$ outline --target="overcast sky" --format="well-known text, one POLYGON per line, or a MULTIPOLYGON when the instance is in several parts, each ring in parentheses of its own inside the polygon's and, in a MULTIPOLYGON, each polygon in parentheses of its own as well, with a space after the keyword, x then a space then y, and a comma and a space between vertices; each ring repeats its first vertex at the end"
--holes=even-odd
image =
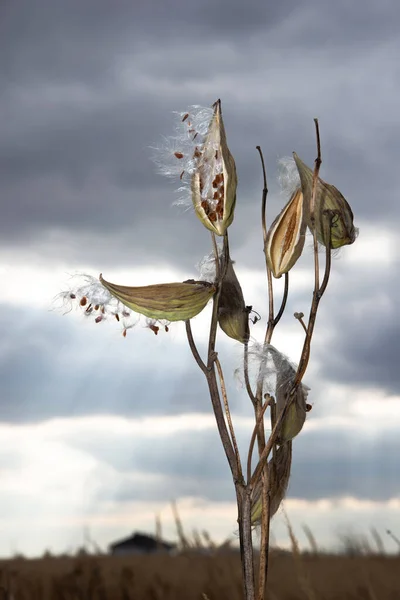
MULTIPOLYGON (((352 206, 360 233, 355 245, 344 248, 334 260, 330 284, 319 313, 307 382, 312 409, 301 434, 294 442, 292 476, 285 507, 303 544, 301 524, 309 524, 321 546, 334 546, 339 530, 400 529, 400 454, 399 293, 400 154, 399 149, 399 9, 396 0, 364 1, 363 6, 346 0, 294 2, 158 0, 144 2, 92 0, 3 0, 0 6, 0 446, 0 555, 65 551, 82 544, 85 527, 102 547, 136 529, 153 532, 156 512, 161 515, 165 537, 174 539, 170 502, 177 499, 186 528, 206 529, 220 541, 237 530, 233 488, 212 416, 205 383, 187 347, 182 323, 155 337, 142 320, 124 339, 118 322, 95 323, 74 311, 64 316, 54 309, 53 297, 69 287, 69 275, 79 271, 130 285, 183 280, 197 275, 195 264, 210 251, 209 234, 192 213, 173 206, 177 187, 156 172, 151 149, 175 131, 174 113, 195 104, 209 106, 221 97, 229 147, 235 158, 239 177, 237 207, 230 233, 231 251, 246 299, 264 317, 252 330, 252 337, 262 339, 267 310, 260 221, 261 174, 256 145, 262 145, 268 170, 270 222, 286 201, 279 188, 277 160, 295 151, 311 166, 316 154, 313 117, 320 120, 323 162, 320 176, 340 189, 352 206)), ((294 272, 287 313, 274 337, 275 345, 297 363, 303 338, 299 324, 290 316, 296 311, 308 312, 312 288, 310 243, 294 272)), ((240 365, 241 346, 219 334, 218 346, 227 377, 240 446, 245 453, 252 427, 250 402, 232 372, 240 365)), ((194 329, 201 349, 205 344, 208 312, 194 320, 194 329)), ((288 542, 281 515, 273 522, 274 537, 282 546, 288 542)), ((388 550, 395 550, 394 543, 385 538, 388 550)))

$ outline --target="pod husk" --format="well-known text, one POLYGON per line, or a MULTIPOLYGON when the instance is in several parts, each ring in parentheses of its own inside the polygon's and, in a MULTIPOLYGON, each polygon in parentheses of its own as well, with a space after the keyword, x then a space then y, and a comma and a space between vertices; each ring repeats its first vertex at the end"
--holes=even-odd
POLYGON ((219 325, 226 335, 242 343, 247 342, 250 334, 249 329, 249 311, 245 304, 242 289, 233 267, 233 262, 229 259, 226 275, 222 281, 217 313, 219 325))
MULTIPOLYGON (((282 501, 285 497, 290 477, 292 457, 292 443, 289 442, 277 448, 275 459, 271 458, 268 463, 268 473, 270 484, 270 519, 274 516, 278 510, 282 501)), ((257 525, 261 523, 262 505, 262 479, 260 478, 253 493, 251 513, 251 521, 252 525, 257 525)))
MULTIPOLYGON (((334 186, 327 183, 318 177, 314 209, 315 227, 318 241, 325 246, 329 244, 332 249, 351 244, 356 240, 357 231, 353 223, 354 216, 351 207, 338 189, 334 186), (329 217, 331 220, 330 236, 326 224, 329 223, 329 217)), ((313 226, 311 222, 310 207, 313 183, 313 170, 308 167, 294 151, 293 156, 299 173, 304 201, 306 209, 305 214, 307 220, 307 224, 312 232, 313 226)))
POLYGON ((182 283, 170 283, 136 287, 122 286, 108 282, 100 275, 100 282, 110 293, 122 303, 134 311, 152 319, 171 321, 185 321, 194 317, 202 311, 216 291, 216 287, 212 284, 202 281, 189 280, 182 283))

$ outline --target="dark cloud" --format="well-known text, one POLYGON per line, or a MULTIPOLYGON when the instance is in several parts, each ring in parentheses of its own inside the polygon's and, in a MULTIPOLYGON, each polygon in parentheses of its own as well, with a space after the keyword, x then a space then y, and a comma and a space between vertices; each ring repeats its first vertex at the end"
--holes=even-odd
POLYGON ((223 98, 229 142, 238 164, 240 183, 236 224, 233 232, 239 245, 247 234, 237 223, 258 212, 261 177, 255 145, 263 144, 269 173, 271 209, 274 214, 280 205, 274 181, 276 158, 296 150, 311 164, 315 151, 312 117, 320 116, 323 139, 324 174, 347 194, 357 215, 388 220, 397 212, 397 176, 387 148, 393 148, 393 162, 398 134, 393 117, 398 113, 389 93, 392 51, 377 42, 393 34, 395 5, 389 2, 377 10, 372 2, 362 15, 345 4, 284 2, 274 6, 234 3, 147 3, 137 6, 121 1, 112 6, 105 2, 71 2, 65 5, 41 0, 33 7, 22 1, 2 4, 1 37, 4 86, 1 94, 0 187, 4 211, 1 228, 3 243, 37 243, 45 232, 58 228, 79 238, 83 249, 86 235, 112 233, 117 243, 123 228, 131 227, 131 251, 147 246, 151 232, 158 231, 159 245, 152 241, 149 260, 159 254, 171 261, 178 251, 177 236, 184 250, 180 260, 197 261, 204 237, 200 225, 183 221, 170 210, 174 189, 158 175, 149 160, 149 147, 173 129, 170 112, 194 103, 210 104, 219 95, 223 98), (368 39, 372 57, 367 59, 358 47, 368 39), (384 188, 386 211, 375 205, 384 188), (371 81, 379 80, 372 90, 371 81))
MULTIPOLYGON (((335 315, 334 320, 327 320, 324 336, 325 343, 318 344, 317 359, 321 369, 319 374, 323 380, 352 384, 366 388, 378 388, 389 394, 398 395, 400 390, 400 379, 398 365, 398 358, 400 351, 400 332, 399 321, 397 317, 396 292, 390 295, 385 292, 393 286, 397 291, 397 282, 391 283, 393 277, 391 269, 379 269, 377 262, 375 267, 354 267, 352 281, 348 288, 340 290, 342 301, 337 304, 335 297, 344 280, 343 273, 333 283, 333 290, 328 290, 325 309, 327 314, 335 315)), ((349 276, 347 268, 345 275, 349 276)))
MULTIPOLYGON (((126 435, 109 432, 101 436, 101 440, 90 435, 83 436, 68 436, 67 443, 101 461, 105 468, 111 468, 123 475, 110 491, 107 483, 98 489, 99 501, 105 502, 112 499, 118 501, 147 500, 158 498, 170 499, 186 496, 203 497, 212 501, 234 501, 234 491, 227 462, 216 429, 215 430, 183 431, 149 437, 126 435)), ((400 495, 400 488, 397 473, 397 458, 400 447, 394 428, 377 432, 373 435, 348 428, 329 428, 321 421, 319 430, 304 431, 293 443, 293 462, 288 497, 312 500, 348 496, 376 501, 384 501, 400 495)), ((238 440, 245 451, 250 433, 239 427, 238 440)))
MULTIPOLYGON (((172 338, 175 326, 171 325, 172 334, 160 333, 157 338, 150 330, 142 330, 144 322, 128 332, 126 340, 121 335, 122 329, 115 324, 96 325, 93 321, 89 325, 56 313, 17 310, 3 306, 0 327, 2 334, 0 350, 0 378, 2 385, 0 404, 0 421, 12 423, 33 423, 53 418, 100 414, 109 414, 133 416, 186 414, 192 412, 207 413, 211 411, 207 385, 187 346, 183 347, 172 338)), ((231 400, 233 409, 243 412, 241 392, 233 386, 231 400)), ((233 363, 228 363, 229 372, 233 371, 233 363)))

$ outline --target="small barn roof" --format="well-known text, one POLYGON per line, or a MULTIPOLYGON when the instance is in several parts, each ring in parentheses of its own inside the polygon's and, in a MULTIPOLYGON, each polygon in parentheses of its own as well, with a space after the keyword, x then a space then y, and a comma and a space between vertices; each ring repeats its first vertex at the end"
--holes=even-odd
POLYGON ((176 545, 160 540, 158 540, 154 537, 144 533, 136 532, 130 536, 121 540, 117 541, 109 545, 110 550, 123 549, 127 549, 132 547, 144 549, 142 550, 146 551, 151 551, 159 549, 168 550, 172 550, 176 545))

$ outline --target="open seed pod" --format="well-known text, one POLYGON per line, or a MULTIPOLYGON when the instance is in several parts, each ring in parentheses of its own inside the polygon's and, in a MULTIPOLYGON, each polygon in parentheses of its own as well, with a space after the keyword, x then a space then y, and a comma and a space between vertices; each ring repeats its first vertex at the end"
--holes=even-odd
MULTIPOLYGON (((292 458, 292 443, 288 442, 279 447, 276 452, 275 461, 271 458, 268 463, 268 473, 270 484, 270 515, 271 519, 275 515, 279 508, 281 503, 285 496, 289 482, 292 458)), ((261 522, 262 508, 262 479, 260 478, 253 492, 251 514, 251 521, 252 525, 257 525, 261 522)))
POLYGON ((232 261, 229 259, 227 270, 221 285, 221 289, 218 306, 218 323, 226 335, 244 344, 249 338, 249 311, 245 305, 243 294, 241 287, 234 270, 232 261))
MULTIPOLYGON (((319 242, 326 246, 330 244, 333 249, 343 246, 351 244, 356 240, 357 231, 353 223, 353 213, 349 204, 339 190, 334 186, 327 183, 318 177, 314 211, 316 235, 319 242), (326 226, 331 218, 330 238, 329 235, 329 227, 326 226)), ((301 188, 304 197, 305 211, 307 222, 311 232, 313 227, 311 222, 310 209, 310 205, 312 196, 313 178, 313 170, 308 167, 294 151, 293 156, 300 176, 301 188)))
POLYGON ((303 197, 303 192, 299 189, 294 192, 289 201, 272 224, 267 234, 265 252, 268 265, 271 270, 274 277, 279 278, 291 269, 302 253, 305 241, 305 235, 307 224, 305 216, 303 197))
POLYGON ((156 320, 179 321, 189 320, 201 312, 216 291, 215 285, 206 282, 190 280, 182 283, 170 283, 136 287, 122 286, 108 282, 100 275, 100 282, 110 293, 122 303, 134 311, 156 320))
POLYGON ((216 235, 223 236, 234 218, 234 209, 236 200, 237 178, 235 162, 228 148, 221 110, 221 103, 219 99, 213 106, 214 112, 203 144, 195 150, 193 159, 195 166, 191 182, 192 199, 196 214, 205 226, 216 235))

